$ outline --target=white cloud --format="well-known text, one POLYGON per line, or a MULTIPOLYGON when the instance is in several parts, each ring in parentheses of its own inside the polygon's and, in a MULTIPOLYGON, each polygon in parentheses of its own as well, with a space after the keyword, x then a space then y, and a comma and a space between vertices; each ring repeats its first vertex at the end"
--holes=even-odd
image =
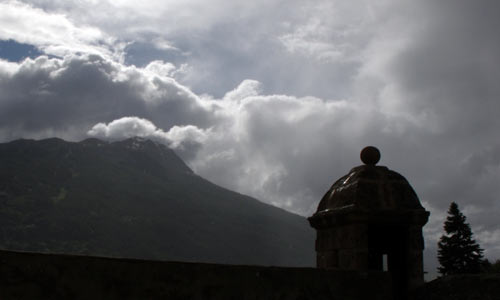
POLYGON ((261 83, 255 80, 249 80, 248 79, 240 83, 238 87, 235 89, 229 92, 224 96, 224 100, 233 100, 238 101, 247 98, 247 97, 256 96, 260 93, 261 89, 261 83))
POLYGON ((176 67, 172 63, 164 62, 159 60, 155 60, 155 61, 150 62, 145 68, 146 71, 150 71, 153 75, 167 77, 171 77, 174 72, 176 71, 176 67))
POLYGON ((157 37, 152 39, 152 42, 154 46, 161 50, 179 50, 179 49, 171 45, 171 43, 160 37, 157 37))
POLYGON ((201 145, 206 141, 209 130, 204 130, 191 125, 185 126, 174 126, 167 132, 155 126, 151 121, 136 117, 122 117, 107 124, 103 123, 99 123, 93 126, 87 133, 89 136, 106 140, 121 140, 133 137, 138 137, 150 139, 164 144, 177 151, 178 154, 186 158, 192 157, 201 145))
POLYGON ((153 136, 163 138, 168 145, 169 141, 163 130, 159 129, 151 122, 145 119, 134 117, 124 117, 113 121, 108 124, 100 123, 96 124, 87 132, 90 136, 104 139, 119 140, 137 136, 140 137, 151 137, 153 136))
POLYGON ((166 136, 171 142, 171 147, 180 151, 186 150, 187 145, 195 143, 200 145, 206 142, 210 134, 210 130, 204 130, 196 127, 196 126, 189 125, 187 126, 172 126, 166 134, 166 136))
POLYGON ((117 40, 104 33, 99 28, 88 26, 75 26, 64 14, 56 13, 48 13, 41 9, 16 1, 7 1, 0 3, 0 39, 6 40, 11 39, 21 43, 34 45, 47 54, 58 56, 64 56, 69 54, 80 53, 95 54, 107 57, 121 58, 121 51, 124 45, 117 42, 117 40))

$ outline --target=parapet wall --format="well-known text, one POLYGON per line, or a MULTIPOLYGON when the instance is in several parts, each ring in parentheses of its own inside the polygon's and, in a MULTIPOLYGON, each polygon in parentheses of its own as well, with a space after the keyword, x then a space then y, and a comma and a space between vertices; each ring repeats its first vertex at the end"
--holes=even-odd
POLYGON ((313 299, 317 300, 326 299, 353 300, 357 299, 386 300, 392 299, 391 292, 391 280, 389 274, 385 272, 330 271, 311 268, 294 268, 224 265, 196 263, 168 262, 81 256, 16 252, 0 250, 0 299, 216 299, 220 300, 231 299, 243 300, 248 299, 313 299))
POLYGON ((439 278, 427 283, 416 291, 415 295, 415 299, 424 300, 496 300, 500 299, 500 273, 489 274, 474 274, 452 275, 439 278))

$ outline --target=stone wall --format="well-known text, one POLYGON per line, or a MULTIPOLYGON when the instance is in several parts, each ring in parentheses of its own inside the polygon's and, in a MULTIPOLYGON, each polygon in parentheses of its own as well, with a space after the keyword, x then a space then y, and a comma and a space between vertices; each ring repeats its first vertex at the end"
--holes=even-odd
POLYGON ((500 300, 500 273, 494 274, 460 275, 455 275, 439 278, 427 283, 416 291, 415 299, 424 300, 500 300))
POLYGON ((196 263, 168 262, 66 255, 15 252, 0 250, 0 299, 218 299, 222 300, 227 299, 302 299, 331 299, 348 300, 361 299, 386 300, 391 299, 391 280, 388 273, 380 272, 330 271, 311 268, 293 268, 223 265, 196 263))

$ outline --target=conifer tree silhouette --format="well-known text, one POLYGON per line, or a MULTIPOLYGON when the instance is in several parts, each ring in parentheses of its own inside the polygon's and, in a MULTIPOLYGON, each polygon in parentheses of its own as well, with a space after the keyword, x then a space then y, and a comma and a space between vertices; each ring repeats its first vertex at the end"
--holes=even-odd
POLYGON ((483 261, 483 250, 473 238, 473 234, 469 225, 466 221, 466 217, 461 213, 456 203, 452 202, 448 211, 448 216, 444 224, 445 233, 440 239, 438 243, 438 259, 441 266, 438 269, 439 273, 443 275, 474 273, 480 273, 483 261))

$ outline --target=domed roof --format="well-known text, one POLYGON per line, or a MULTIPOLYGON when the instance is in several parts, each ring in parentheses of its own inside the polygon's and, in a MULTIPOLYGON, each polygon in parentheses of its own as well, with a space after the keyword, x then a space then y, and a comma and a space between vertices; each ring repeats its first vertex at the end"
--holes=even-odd
POLYGON ((377 148, 373 147, 366 147, 361 154, 361 159, 366 164, 354 168, 346 175, 336 181, 320 201, 316 214, 330 211, 349 210, 375 211, 384 210, 424 210, 415 192, 409 183, 402 175, 383 166, 375 166, 381 156, 377 148))

